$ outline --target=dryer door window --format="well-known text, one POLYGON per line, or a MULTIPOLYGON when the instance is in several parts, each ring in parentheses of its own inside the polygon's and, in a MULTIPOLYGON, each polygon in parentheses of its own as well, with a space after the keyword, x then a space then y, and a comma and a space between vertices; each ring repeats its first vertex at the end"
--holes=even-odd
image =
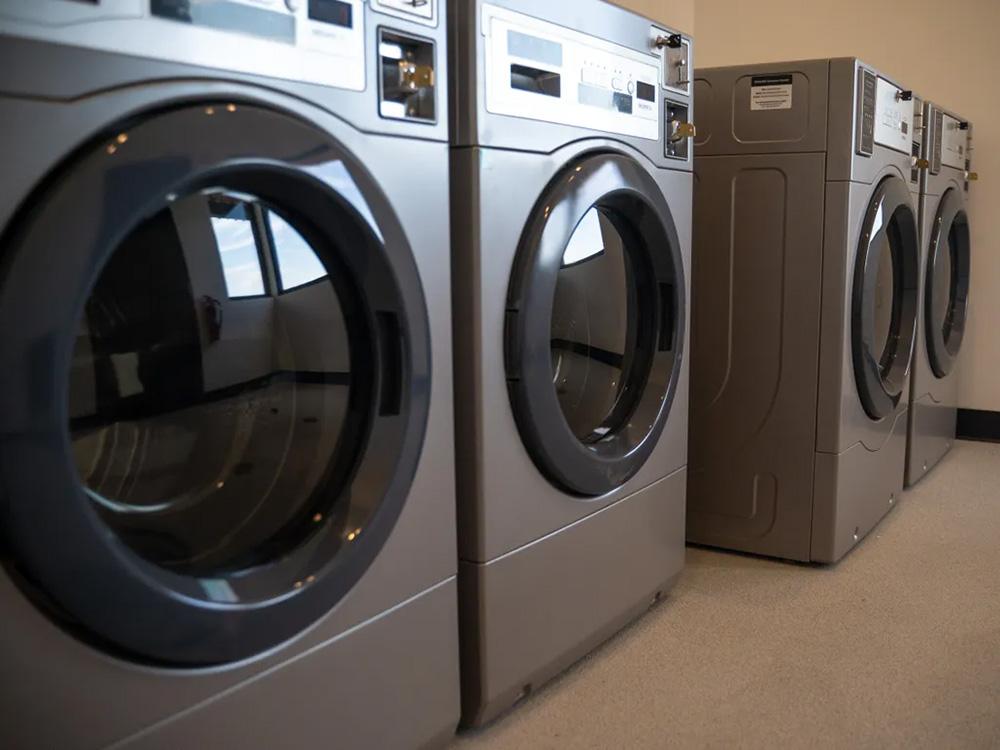
POLYGON ((908 373, 915 338, 918 268, 918 247, 916 221, 908 187, 900 178, 888 177, 878 185, 865 215, 857 257, 853 283, 852 321, 853 359, 856 382, 863 407, 871 419, 883 419, 894 411, 902 395, 908 373))
POLYGON ((223 578, 229 573, 274 562, 298 549, 324 520, 336 514, 339 528, 360 532, 377 506, 362 496, 339 497, 337 465, 346 463, 357 437, 346 434, 352 385, 350 338, 337 289, 328 282, 280 293, 274 269, 290 246, 298 266, 323 267, 318 255, 289 222, 279 236, 270 231, 279 213, 262 201, 221 191, 206 191, 180 197, 133 229, 106 262, 87 300, 73 354, 70 379, 70 436, 80 480, 97 513, 129 549, 155 564, 184 575, 223 578))
POLYGON ((290 117, 248 106, 187 107, 151 115, 78 156, 30 200, 32 208, 8 235, 8 272, 0 289, 0 324, 9 332, 0 345, 1 476, 9 510, 9 545, 25 589, 60 620, 94 642, 136 660, 182 666, 217 664, 251 657, 288 639, 328 613, 359 579, 385 542, 401 511, 418 461, 428 412, 430 361, 426 311, 414 259, 386 199, 330 135, 290 117))
POLYGON ((929 238, 924 295, 925 340, 930 364, 936 378, 946 377, 953 369, 963 341, 967 314, 970 279, 970 232, 968 219, 960 192, 952 187, 942 197, 929 238))
POLYGON ((614 430, 628 408, 628 383, 636 353, 635 338, 637 330, 637 287, 631 261, 623 239, 609 214, 595 207, 586 213, 570 237, 557 278, 551 325, 551 347, 553 383, 564 417, 575 436, 584 443, 595 442, 614 430))
POLYGON ((618 154, 596 154, 570 166, 549 185, 524 232, 509 287, 506 332, 506 366, 512 407, 523 439, 541 472, 562 490, 584 496, 596 496, 614 490, 636 473, 651 453, 667 419, 680 368, 684 326, 684 278, 679 243, 670 210, 656 181, 634 161, 618 154))

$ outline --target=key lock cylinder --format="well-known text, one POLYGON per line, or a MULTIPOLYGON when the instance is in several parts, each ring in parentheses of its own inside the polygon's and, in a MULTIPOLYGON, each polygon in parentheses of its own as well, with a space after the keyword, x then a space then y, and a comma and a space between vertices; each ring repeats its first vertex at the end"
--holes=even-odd
MULTIPOLYGON (((665 86, 687 93, 690 89, 690 52, 688 43, 677 33, 666 35, 657 35, 652 45, 661 52, 663 60, 663 78, 665 86)), ((665 103, 665 156, 687 160, 690 154, 689 144, 696 134, 696 127, 689 119, 689 106, 685 103, 668 100, 665 103)))

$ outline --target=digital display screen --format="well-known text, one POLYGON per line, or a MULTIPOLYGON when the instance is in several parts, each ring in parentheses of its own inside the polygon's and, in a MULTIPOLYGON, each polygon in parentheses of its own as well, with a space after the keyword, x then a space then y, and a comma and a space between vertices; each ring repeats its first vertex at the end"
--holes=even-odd
POLYGON ((639 81, 636 84, 636 95, 638 99, 649 102, 655 102, 655 87, 650 84, 639 81))
POLYGON ((308 17, 312 20, 351 29, 353 25, 353 7, 350 3, 339 0, 309 0, 308 7, 308 17))

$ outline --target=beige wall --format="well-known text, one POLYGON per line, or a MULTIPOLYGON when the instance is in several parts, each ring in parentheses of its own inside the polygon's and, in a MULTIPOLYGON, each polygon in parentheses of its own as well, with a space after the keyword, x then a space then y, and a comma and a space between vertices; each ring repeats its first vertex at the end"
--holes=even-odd
MULTIPOLYGON (((610 0, 615 3, 670 26, 672 28, 690 34, 694 34, 695 14, 695 0, 610 0)), ((574 0, 557 0, 561 2, 571 2, 574 0)))
POLYGON ((1000 70, 1000 0, 785 0, 698 0, 696 7, 696 67, 854 55, 885 71, 924 97, 935 100, 972 121, 974 129, 973 167, 982 177, 972 186, 970 212, 973 240, 972 314, 961 363, 961 406, 1000 411, 1000 179, 1000 91, 995 80, 1000 70))

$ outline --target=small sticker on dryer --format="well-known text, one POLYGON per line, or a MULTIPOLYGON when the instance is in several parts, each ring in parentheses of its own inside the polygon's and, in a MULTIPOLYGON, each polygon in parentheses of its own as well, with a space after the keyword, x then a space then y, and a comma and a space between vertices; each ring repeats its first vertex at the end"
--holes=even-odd
POLYGON ((793 78, 791 74, 777 74, 773 75, 751 76, 750 110, 754 111, 769 110, 786 110, 792 108, 792 84, 793 78))

